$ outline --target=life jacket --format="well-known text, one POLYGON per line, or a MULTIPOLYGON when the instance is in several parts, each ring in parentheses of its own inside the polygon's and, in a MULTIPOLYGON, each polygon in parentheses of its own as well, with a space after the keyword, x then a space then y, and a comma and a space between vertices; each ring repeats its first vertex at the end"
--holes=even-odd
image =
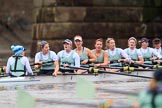
POLYGON ((11 75, 13 76, 17 76, 15 77, 21 76, 26 74, 26 70, 25 65, 21 63, 21 60, 23 56, 19 56, 15 55, 11 57, 15 58, 14 59, 14 63, 10 66, 11 75))

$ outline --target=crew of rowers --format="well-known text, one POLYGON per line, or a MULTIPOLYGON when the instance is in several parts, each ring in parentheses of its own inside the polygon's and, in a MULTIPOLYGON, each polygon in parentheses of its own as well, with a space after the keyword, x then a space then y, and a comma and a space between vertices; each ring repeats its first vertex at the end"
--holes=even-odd
MULTIPOLYGON (((39 71, 37 75, 50 75, 57 76, 57 75, 62 73, 63 72, 73 72, 77 74, 80 74, 87 73, 87 70, 82 69, 70 68, 71 67, 87 67, 91 65, 93 65, 95 68, 104 69, 102 68, 108 66, 105 69, 105 71, 114 72, 121 71, 118 69, 112 68, 108 68, 109 67, 121 67, 127 64, 130 65, 138 66, 141 64, 146 64, 151 65, 157 63, 155 64, 159 64, 161 63, 160 59, 162 59, 162 56, 161 41, 158 37, 153 40, 153 44, 154 48, 150 48, 149 45, 149 39, 143 37, 140 41, 141 48, 137 49, 136 47, 137 43, 137 41, 135 37, 130 37, 128 40, 128 48, 124 49, 118 48, 116 47, 115 40, 112 38, 107 38, 106 43, 106 50, 103 49, 103 39, 100 38, 95 41, 95 49, 91 50, 90 49, 83 46, 83 41, 82 36, 78 35, 77 34, 74 38, 74 43, 76 47, 77 48, 73 49, 73 44, 71 40, 67 39, 63 41, 63 45, 64 49, 56 54, 55 52, 50 50, 49 42, 45 41, 41 41, 41 51, 35 54, 35 63, 34 67, 35 69, 39 69, 39 71)), ((6 73, 10 75, 11 76, 23 76, 27 74, 27 73, 32 74, 33 74, 29 61, 25 55, 24 54, 25 49, 23 46, 17 45, 12 45, 11 48, 14 53, 15 54, 8 59, 6 73)))

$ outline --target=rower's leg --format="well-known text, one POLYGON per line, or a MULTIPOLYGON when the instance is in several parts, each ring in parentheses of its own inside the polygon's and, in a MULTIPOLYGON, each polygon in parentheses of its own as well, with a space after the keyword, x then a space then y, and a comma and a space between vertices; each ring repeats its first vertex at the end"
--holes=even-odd
POLYGON ((77 69, 76 74, 88 74, 88 71, 86 70, 78 70, 77 69))
POLYGON ((108 69, 107 67, 106 71, 109 72, 120 72, 120 69, 108 69))

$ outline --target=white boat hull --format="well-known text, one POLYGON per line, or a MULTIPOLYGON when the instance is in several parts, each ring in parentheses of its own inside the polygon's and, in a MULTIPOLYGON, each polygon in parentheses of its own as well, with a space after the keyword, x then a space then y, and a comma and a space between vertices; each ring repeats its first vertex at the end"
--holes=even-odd
MULTIPOLYGON (((34 84, 45 84, 50 83, 48 84, 53 83, 75 83, 78 77, 81 77, 86 79, 90 81, 102 82, 103 81, 111 81, 109 82, 114 81, 139 81, 140 79, 143 80, 151 80, 149 79, 130 76, 120 75, 114 74, 116 75, 112 74, 104 73, 106 74, 90 75, 58 75, 57 77, 49 76, 35 76, 34 78, 28 77, 15 77, 9 78, 11 77, 0 78, 0 85, 12 85, 10 84, 14 85, 15 84, 17 85, 24 84, 22 85, 27 84, 27 85, 34 84)), ((138 75, 137 72, 133 72, 133 73, 130 74, 133 75, 137 75, 150 77, 152 76, 152 72, 138 72, 138 75)))

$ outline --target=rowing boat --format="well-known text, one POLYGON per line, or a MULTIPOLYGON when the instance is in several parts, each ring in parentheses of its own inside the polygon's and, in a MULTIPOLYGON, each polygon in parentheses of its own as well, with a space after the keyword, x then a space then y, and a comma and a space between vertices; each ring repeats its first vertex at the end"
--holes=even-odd
POLYGON ((48 76, 38 76, 32 77, 28 76, 24 77, 1 77, 0 80, 0 85, 19 85, 23 84, 27 85, 40 84, 49 84, 53 83, 51 84, 64 83, 74 83, 76 82, 78 77, 81 77, 86 79, 90 81, 97 82, 110 81, 108 82, 115 81, 139 81, 139 79, 148 81, 149 80, 151 79, 149 78, 146 79, 145 77, 150 77, 152 76, 152 72, 146 72, 142 71, 140 72, 133 72, 128 74, 128 75, 132 75, 133 76, 128 76, 127 77, 127 73, 123 73, 126 75, 122 75, 118 74, 120 75, 117 74, 117 75, 106 73, 96 74, 98 75, 92 74, 74 74, 70 73, 61 75, 56 76, 58 77, 48 76), (140 76, 144 76, 144 78, 142 77, 140 76), (136 76, 138 77, 133 77, 136 76))

